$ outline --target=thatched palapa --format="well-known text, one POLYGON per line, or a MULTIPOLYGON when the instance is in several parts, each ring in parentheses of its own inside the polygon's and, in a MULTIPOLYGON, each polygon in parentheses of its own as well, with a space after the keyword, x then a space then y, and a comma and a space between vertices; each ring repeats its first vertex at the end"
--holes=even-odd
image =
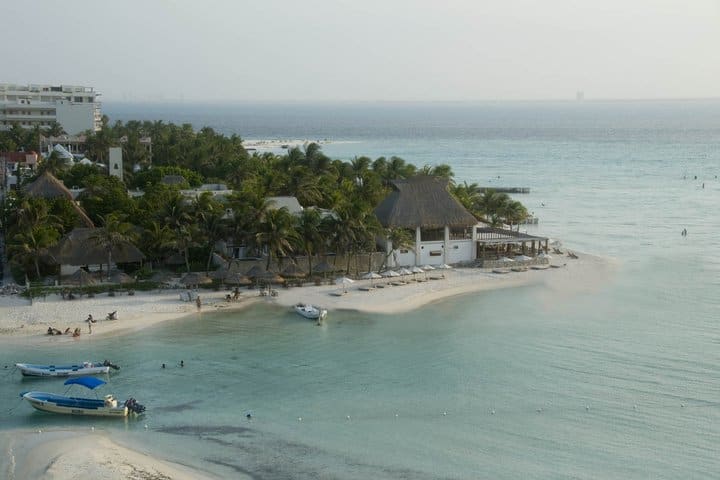
POLYGON ((374 212, 380 223, 387 228, 414 228, 419 227, 430 228, 474 226, 478 223, 477 219, 460 204, 447 190, 448 180, 442 178, 427 176, 417 176, 408 179, 391 181, 394 189, 376 208, 374 212))
POLYGON ((76 212, 81 223, 89 228, 95 227, 92 221, 85 212, 73 199, 72 193, 67 189, 63 183, 49 172, 45 170, 39 177, 29 184, 24 187, 24 192, 31 197, 38 197, 47 199, 64 198, 68 199, 76 212))
MULTIPOLYGON (((107 251, 92 237, 98 229, 88 228, 75 228, 58 242, 58 244, 49 250, 49 255, 55 264, 76 266, 107 263, 107 251)), ((116 263, 134 263, 143 261, 146 257, 139 249, 129 242, 125 242, 112 249, 112 260, 116 263)))

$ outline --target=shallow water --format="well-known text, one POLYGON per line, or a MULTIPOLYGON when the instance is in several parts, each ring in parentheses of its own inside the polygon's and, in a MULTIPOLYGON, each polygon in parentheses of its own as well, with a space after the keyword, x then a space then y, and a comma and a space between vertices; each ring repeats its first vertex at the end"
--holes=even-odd
POLYGON ((126 338, 94 339, 90 343, 42 348, 17 345, 0 351, 2 366, 19 361, 73 361, 106 357, 122 365, 108 387, 119 396, 132 395, 149 407, 145 419, 120 423, 57 418, 17 404, 17 392, 31 388, 63 389, 52 381, 23 381, 8 369, 0 386, 3 407, 0 428, 102 427, 122 442, 232 478, 499 478, 715 478, 720 468, 717 452, 720 438, 720 327, 720 272, 717 206, 720 200, 717 106, 678 105, 678 118, 664 112, 672 105, 637 111, 624 105, 616 118, 604 110, 576 118, 579 129, 558 128, 542 135, 531 128, 535 118, 562 119, 561 112, 540 112, 520 122, 513 112, 498 116, 506 134, 472 136, 455 124, 454 134, 351 138, 355 143, 326 145, 326 152, 339 156, 383 152, 391 146, 408 161, 430 158, 450 163, 461 181, 532 187, 532 194, 517 197, 541 218, 540 225, 527 230, 560 239, 571 249, 609 256, 618 268, 600 284, 573 292, 542 285, 468 295, 403 314, 388 316, 333 311, 322 328, 285 310, 261 304, 242 312, 194 315, 126 338))

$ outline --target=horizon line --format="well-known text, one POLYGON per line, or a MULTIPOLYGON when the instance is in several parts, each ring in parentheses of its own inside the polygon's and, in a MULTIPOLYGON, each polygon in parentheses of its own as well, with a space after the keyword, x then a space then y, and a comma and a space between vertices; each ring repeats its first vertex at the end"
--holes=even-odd
POLYGON ((577 104, 588 103, 633 102, 672 102, 695 101, 720 101, 720 96, 711 96, 709 97, 668 97, 636 98, 628 97, 586 98, 582 99, 570 98, 522 99, 474 99, 460 100, 444 99, 422 100, 408 100, 368 99, 364 100, 354 99, 335 99, 331 100, 311 99, 279 99, 275 100, 263 99, 258 100, 252 99, 198 99, 174 98, 152 99, 122 99, 104 98, 101 103, 154 104, 169 104, 176 103, 199 104, 224 104, 228 105, 237 104, 467 104, 490 103, 572 103, 577 104))

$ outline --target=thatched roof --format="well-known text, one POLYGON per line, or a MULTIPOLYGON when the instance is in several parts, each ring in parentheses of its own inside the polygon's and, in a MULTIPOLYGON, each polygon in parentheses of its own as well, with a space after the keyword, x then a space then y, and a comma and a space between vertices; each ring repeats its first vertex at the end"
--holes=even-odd
POLYGON ((39 197, 47 199, 62 198, 67 198, 71 203, 79 218, 81 224, 89 228, 95 227, 92 221, 87 215, 83 209, 74 201, 72 193, 67 189, 63 183, 49 172, 45 171, 36 179, 31 183, 25 186, 24 190, 27 195, 31 197, 39 197))
POLYGON ((48 171, 45 171, 32 182, 24 187, 24 191, 28 196, 45 198, 47 199, 60 197, 64 197, 70 200, 73 199, 72 194, 63 183, 48 171))
MULTIPOLYGON (((73 265, 103 264, 107 262, 107 253, 104 248, 95 241, 93 237, 97 229, 91 228, 75 228, 65 236, 53 247, 48 251, 55 264, 73 265)), ((112 252, 112 260, 117 263, 130 263, 142 261, 146 256, 131 243, 127 242, 114 248, 112 252)))
POLYGON ((212 279, 209 277, 203 274, 195 272, 190 272, 185 275, 181 280, 181 284, 182 283, 187 286, 200 285, 208 284, 212 283, 212 279))
POLYGON ((374 212, 380 223, 386 228, 413 228, 418 227, 431 228, 472 226, 478 223, 477 219, 458 202, 449 192, 447 188, 448 180, 436 177, 426 176, 418 176, 403 180, 396 180, 392 181, 394 190, 381 202, 374 212))
POLYGON ((339 269, 331 265, 327 262, 323 261, 313 267, 313 272, 318 273, 328 273, 338 271, 339 269))
POLYGON ((82 269, 79 269, 67 278, 62 281, 63 284, 85 286, 89 285, 93 285, 97 283, 97 281, 93 275, 82 269))
POLYGON ((293 263, 292 263, 282 270, 281 275, 287 278, 301 278, 306 276, 308 274, 304 270, 293 263))

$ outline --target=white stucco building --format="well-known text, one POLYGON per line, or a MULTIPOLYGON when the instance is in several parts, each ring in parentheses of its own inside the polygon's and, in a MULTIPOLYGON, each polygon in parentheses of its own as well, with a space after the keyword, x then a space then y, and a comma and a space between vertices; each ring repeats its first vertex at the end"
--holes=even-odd
POLYGON ((87 130, 98 131, 101 127, 101 105, 98 99, 99 94, 91 87, 63 85, 59 86, 39 84, 22 85, 5 83, 0 83, 0 130, 8 130, 15 121, 22 127, 29 128, 36 126, 47 127, 54 121, 60 123, 67 134, 75 135, 87 130))

